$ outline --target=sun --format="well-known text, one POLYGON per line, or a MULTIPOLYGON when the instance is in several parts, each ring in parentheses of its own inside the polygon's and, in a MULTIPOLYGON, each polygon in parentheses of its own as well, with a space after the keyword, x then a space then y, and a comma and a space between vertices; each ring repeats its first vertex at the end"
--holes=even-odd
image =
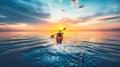
POLYGON ((64 29, 60 27, 59 30, 60 30, 64 29))
POLYGON ((55 25, 57 26, 53 26, 53 30, 57 30, 55 31, 59 30, 62 30, 67 26, 63 25, 55 25))

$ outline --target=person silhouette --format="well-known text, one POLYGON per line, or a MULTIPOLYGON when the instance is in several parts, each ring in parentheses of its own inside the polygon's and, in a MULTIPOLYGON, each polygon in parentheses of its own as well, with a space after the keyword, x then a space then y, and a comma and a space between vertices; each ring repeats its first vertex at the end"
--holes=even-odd
POLYGON ((57 34, 56 35, 56 41, 57 45, 60 44, 62 44, 63 37, 63 33, 62 30, 59 30, 57 34))

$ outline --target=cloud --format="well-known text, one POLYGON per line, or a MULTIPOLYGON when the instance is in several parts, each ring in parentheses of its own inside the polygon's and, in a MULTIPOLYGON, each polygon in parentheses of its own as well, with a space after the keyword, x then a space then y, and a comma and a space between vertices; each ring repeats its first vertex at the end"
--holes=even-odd
POLYGON ((0 22, 0 25, 6 25, 8 24, 4 23, 0 22))
POLYGON ((79 1, 80 0, 72 0, 71 3, 72 6, 76 5, 79 1))
POLYGON ((60 11, 62 11, 62 13, 66 14, 66 11, 64 9, 60 11))
POLYGON ((112 6, 114 7, 108 8, 106 10, 99 12, 94 13, 93 15, 89 15, 84 17, 79 17, 77 21, 83 20, 85 22, 79 22, 79 24, 77 24, 78 26, 81 25, 79 26, 84 25, 89 25, 94 24, 107 23, 119 23, 120 21, 120 8, 119 10, 120 6, 118 6, 118 4, 114 5, 112 6))
POLYGON ((101 24, 99 25, 103 24, 112 23, 116 23, 120 22, 120 16, 118 15, 105 15, 107 16, 101 15, 103 16, 92 16, 84 17, 80 17, 75 19, 65 18, 61 19, 61 21, 60 22, 68 24, 72 26, 85 26, 92 25, 101 24))
POLYGON ((79 11, 85 8, 83 5, 81 5, 76 9, 79 11))
POLYGON ((46 11, 50 10, 49 9, 48 5, 44 2, 40 0, 1 0, 0 3, 0 22, 6 23, 9 24, 22 23, 20 22, 25 23, 41 22, 39 23, 43 22, 46 22, 45 19, 50 17, 50 13, 46 11))
POLYGON ((63 18, 59 20, 60 22, 60 23, 72 26, 73 25, 77 25, 77 24, 86 22, 86 20, 80 19, 75 19, 67 18, 63 18))
POLYGON ((112 20, 116 19, 120 19, 120 16, 114 16, 112 17, 108 17, 100 19, 98 20, 103 21, 112 20))

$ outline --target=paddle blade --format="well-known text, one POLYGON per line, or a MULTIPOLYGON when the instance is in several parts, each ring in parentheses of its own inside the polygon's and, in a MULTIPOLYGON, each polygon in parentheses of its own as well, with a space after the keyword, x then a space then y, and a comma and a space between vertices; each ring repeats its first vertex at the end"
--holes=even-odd
POLYGON ((50 38, 54 38, 55 35, 51 35, 50 38))
POLYGON ((65 28, 62 29, 65 30, 66 30, 66 26, 65 28))

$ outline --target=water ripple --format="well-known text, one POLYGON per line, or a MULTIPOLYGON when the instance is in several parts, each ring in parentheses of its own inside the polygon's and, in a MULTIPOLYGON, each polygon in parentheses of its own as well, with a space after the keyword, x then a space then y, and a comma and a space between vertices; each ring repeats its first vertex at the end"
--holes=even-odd
POLYGON ((71 41, 70 43, 64 42, 64 44, 58 45, 54 42, 48 38, 43 36, 39 37, 34 37, 36 36, 31 37, 27 37, 21 38, 21 36, 17 37, 16 35, 16 37, 9 39, 11 38, 5 39, 0 39, 0 66, 5 67, 107 67, 106 63, 110 65, 111 61, 113 64, 110 66, 113 67, 113 65, 119 65, 120 57, 120 45, 116 43, 107 42, 108 41, 115 41, 119 42, 119 40, 110 39, 106 39, 105 38, 106 42, 93 42, 94 41, 80 40, 82 41, 76 40, 72 41, 72 39, 70 39, 71 41), (4 63, 8 63, 7 65, 4 63), (74 45, 75 43, 77 45, 74 45), (74 44, 72 44, 73 42, 74 44))

